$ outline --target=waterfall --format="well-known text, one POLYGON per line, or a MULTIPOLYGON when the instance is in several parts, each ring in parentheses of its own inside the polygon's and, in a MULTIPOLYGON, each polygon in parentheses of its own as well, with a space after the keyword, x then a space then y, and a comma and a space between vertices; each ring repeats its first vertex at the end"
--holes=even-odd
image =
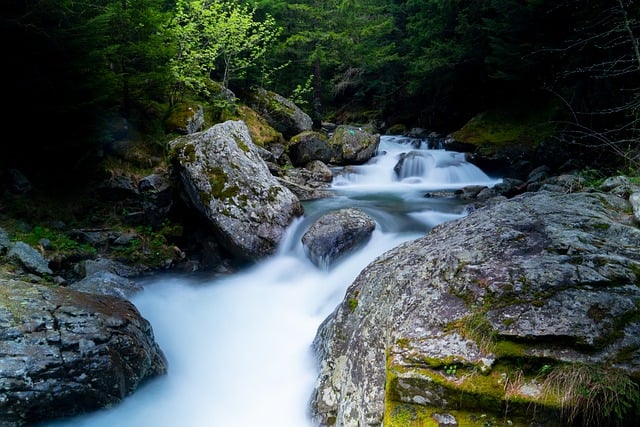
POLYGON ((133 302, 151 323, 158 342, 170 362, 168 375, 150 381, 116 407, 69 419, 46 423, 45 426, 194 427, 300 427, 311 426, 308 411, 308 404, 317 372, 310 346, 319 325, 341 301, 348 286, 362 269, 377 256, 405 241, 419 237, 439 223, 465 216, 464 205, 447 195, 427 197, 426 191, 446 190, 472 184, 492 185, 498 182, 467 162, 462 154, 430 149, 414 140, 383 136, 378 155, 367 164, 351 168, 338 169, 331 189, 335 197, 305 203, 305 216, 291 225, 276 254, 245 270, 229 276, 218 277, 206 274, 186 276, 163 275, 143 280, 144 291, 134 297, 133 302), (370 214, 378 224, 367 245, 336 264, 328 271, 317 268, 305 257, 300 238, 313 221, 324 213, 344 207, 358 207, 370 214), (402 156, 408 153, 420 158, 421 166, 409 166, 399 176, 394 170, 402 156))

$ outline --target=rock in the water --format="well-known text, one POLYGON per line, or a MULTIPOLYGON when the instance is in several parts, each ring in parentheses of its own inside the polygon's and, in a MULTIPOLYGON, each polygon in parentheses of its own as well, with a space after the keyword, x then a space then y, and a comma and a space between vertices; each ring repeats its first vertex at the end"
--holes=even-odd
POLYGON ((294 218, 302 214, 302 207, 298 198, 288 189, 280 184, 271 173, 252 141, 246 123, 239 121, 227 121, 210 128, 206 131, 178 138, 170 143, 170 148, 188 199, 191 203, 205 218, 223 246, 232 254, 250 260, 256 260, 274 252, 287 227, 294 218))
POLYGON ((14 281, 0 280, 0 426, 21 426, 48 419, 74 415, 114 405, 135 391, 144 380, 164 374, 167 368, 166 361, 154 338, 151 326, 131 303, 120 298, 92 295, 61 287, 43 286, 14 281))
POLYGON ((329 143, 334 152, 334 156, 331 160, 332 163, 343 165, 356 164, 363 164, 372 158, 375 154, 378 148, 380 141, 380 134, 372 134, 365 130, 357 127, 347 126, 342 125, 337 128, 334 134, 330 138, 329 143))
POLYGON ((302 238, 303 246, 310 259, 315 265, 327 269, 339 259, 357 249, 368 241, 376 225, 375 221, 368 215, 359 209, 349 208, 330 212, 324 215, 314 222, 302 238))

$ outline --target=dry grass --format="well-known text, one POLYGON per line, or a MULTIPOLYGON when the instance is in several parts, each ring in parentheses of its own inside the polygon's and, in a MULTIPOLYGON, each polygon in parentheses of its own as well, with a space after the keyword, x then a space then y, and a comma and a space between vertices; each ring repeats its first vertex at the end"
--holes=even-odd
POLYGON ((565 364, 555 368, 544 378, 543 389, 546 395, 559 400, 563 416, 570 425, 595 426, 601 426, 622 425, 626 418, 638 412, 640 405, 640 394, 638 385, 621 370, 593 365, 581 364, 565 364))

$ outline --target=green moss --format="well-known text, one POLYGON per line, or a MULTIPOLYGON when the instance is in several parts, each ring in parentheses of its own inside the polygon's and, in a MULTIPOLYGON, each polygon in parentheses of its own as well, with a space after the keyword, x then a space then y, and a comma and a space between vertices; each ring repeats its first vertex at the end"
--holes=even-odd
POLYGON ((179 140, 181 141, 174 142, 171 146, 168 154, 169 158, 178 161, 191 163, 195 162, 196 158, 195 149, 195 145, 191 143, 186 140, 179 140))
POLYGON ((387 357, 384 426, 401 426, 408 425, 425 426, 438 425, 432 418, 433 413, 446 413, 454 415, 460 426, 480 426, 495 425, 528 426, 534 420, 546 426, 557 426, 562 425, 559 417, 561 405, 557 395, 549 394, 524 394, 520 391, 525 384, 533 382, 542 375, 541 362, 526 364, 530 369, 524 370, 509 360, 499 360, 494 364, 489 372, 482 373, 473 366, 456 363, 433 362, 440 368, 431 368, 402 365, 393 365, 393 357, 387 357), (424 404, 407 403, 416 390, 424 390, 424 396, 439 396, 424 404))
POLYGON ((186 144, 184 147, 183 154, 184 158, 190 163, 191 163, 195 162, 196 158, 195 149, 195 145, 190 143, 191 144, 186 144))
POLYGON ((269 202, 275 202, 278 198, 282 190, 279 186, 273 186, 269 188, 268 194, 268 198, 269 202))
POLYGON ((431 415, 432 410, 423 406, 404 403, 402 402, 390 402, 385 413, 384 426, 389 427, 438 427, 438 423, 431 415))
POLYGON ((178 129, 185 129, 188 121, 193 118, 195 113, 200 108, 196 103, 180 103, 173 106, 168 112, 165 119, 165 128, 172 132, 178 129))
POLYGON ((222 200, 230 198, 236 196, 239 192, 240 188, 234 185, 230 186, 227 186, 228 176, 221 167, 215 167, 210 169, 209 174, 209 182, 211 186, 211 193, 210 197, 222 200))
POLYGON ((234 136, 235 141, 237 145, 242 151, 246 153, 250 150, 248 145, 239 137, 238 136, 234 136))
POLYGON ((225 120, 242 120, 247 125, 251 137, 254 144, 263 147, 272 143, 278 143, 283 141, 283 137, 281 133, 277 131, 267 123, 265 119, 252 109, 244 105, 239 105, 234 114, 228 114, 222 118, 225 120))
POLYGON ((526 356, 526 346, 522 344, 507 340, 497 340, 493 347, 493 351, 495 355, 499 358, 515 358, 522 357, 526 356))
POLYGON ((398 338, 396 341, 396 345, 401 348, 404 349, 408 348, 410 343, 410 340, 407 338, 398 338))
POLYGON ((351 298, 348 299, 348 304, 352 313, 355 311, 358 305, 358 302, 359 290, 356 290, 351 298))
POLYGON ((458 131, 451 134, 456 140, 473 144, 479 147, 480 151, 486 154, 490 154, 499 149, 509 146, 518 146, 533 149, 542 141, 552 135, 555 130, 554 119, 558 116, 559 107, 553 103, 549 103, 532 109, 528 104, 526 109, 515 106, 507 110, 488 111, 480 114, 472 119, 458 131))
POLYGON ((25 299, 25 293, 30 293, 35 298, 39 298, 39 294, 35 289, 31 290, 23 290, 19 296, 14 295, 11 291, 12 288, 10 283, 4 283, 0 280, 0 306, 6 310, 11 314, 10 325, 13 326, 17 326, 23 323, 23 318, 29 315, 30 311, 26 307, 28 303, 25 299))
POLYGON ((97 252, 95 248, 87 244, 82 244, 71 238, 67 234, 38 225, 34 227, 28 232, 17 232, 12 239, 15 241, 22 241, 35 248, 39 248, 43 251, 46 250, 51 258, 62 258, 70 255, 79 256, 83 258, 93 256, 97 252), (50 249, 42 248, 40 243, 42 239, 49 241, 50 249))

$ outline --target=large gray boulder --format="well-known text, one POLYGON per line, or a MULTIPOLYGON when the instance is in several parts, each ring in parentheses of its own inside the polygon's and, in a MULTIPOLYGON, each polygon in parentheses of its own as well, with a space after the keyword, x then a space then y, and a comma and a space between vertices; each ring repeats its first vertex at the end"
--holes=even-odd
POLYGON ((360 273, 333 314, 321 326, 313 343, 321 368, 312 401, 313 415, 319 425, 354 426, 379 426, 407 413, 419 417, 450 412, 481 421, 480 414, 493 414, 496 420, 519 416, 541 425, 567 425, 566 415, 595 408, 606 408, 577 416, 594 417, 596 425, 604 415, 636 409, 640 397, 630 378, 640 379, 640 231, 634 224, 629 202, 612 194, 539 192, 525 194, 470 213, 467 217, 437 226, 427 236, 401 245, 378 258, 360 273), (607 387, 626 390, 610 401, 606 394, 607 387), (580 407, 586 389, 593 400, 580 407))
POLYGON ((144 380, 164 374, 167 368, 165 357, 154 339, 152 328, 131 303, 120 298, 92 295, 60 287, 44 286, 9 280, 0 280, 0 425, 5 427, 26 425, 47 419, 74 415, 114 405, 135 391, 144 380))
POLYGON ((299 199, 273 176, 252 141, 246 124, 241 121, 227 121, 202 132, 178 138, 169 144, 172 159, 177 168, 187 199, 206 219, 223 247, 232 254, 250 260, 256 260, 273 253, 291 221, 303 212, 299 199))

